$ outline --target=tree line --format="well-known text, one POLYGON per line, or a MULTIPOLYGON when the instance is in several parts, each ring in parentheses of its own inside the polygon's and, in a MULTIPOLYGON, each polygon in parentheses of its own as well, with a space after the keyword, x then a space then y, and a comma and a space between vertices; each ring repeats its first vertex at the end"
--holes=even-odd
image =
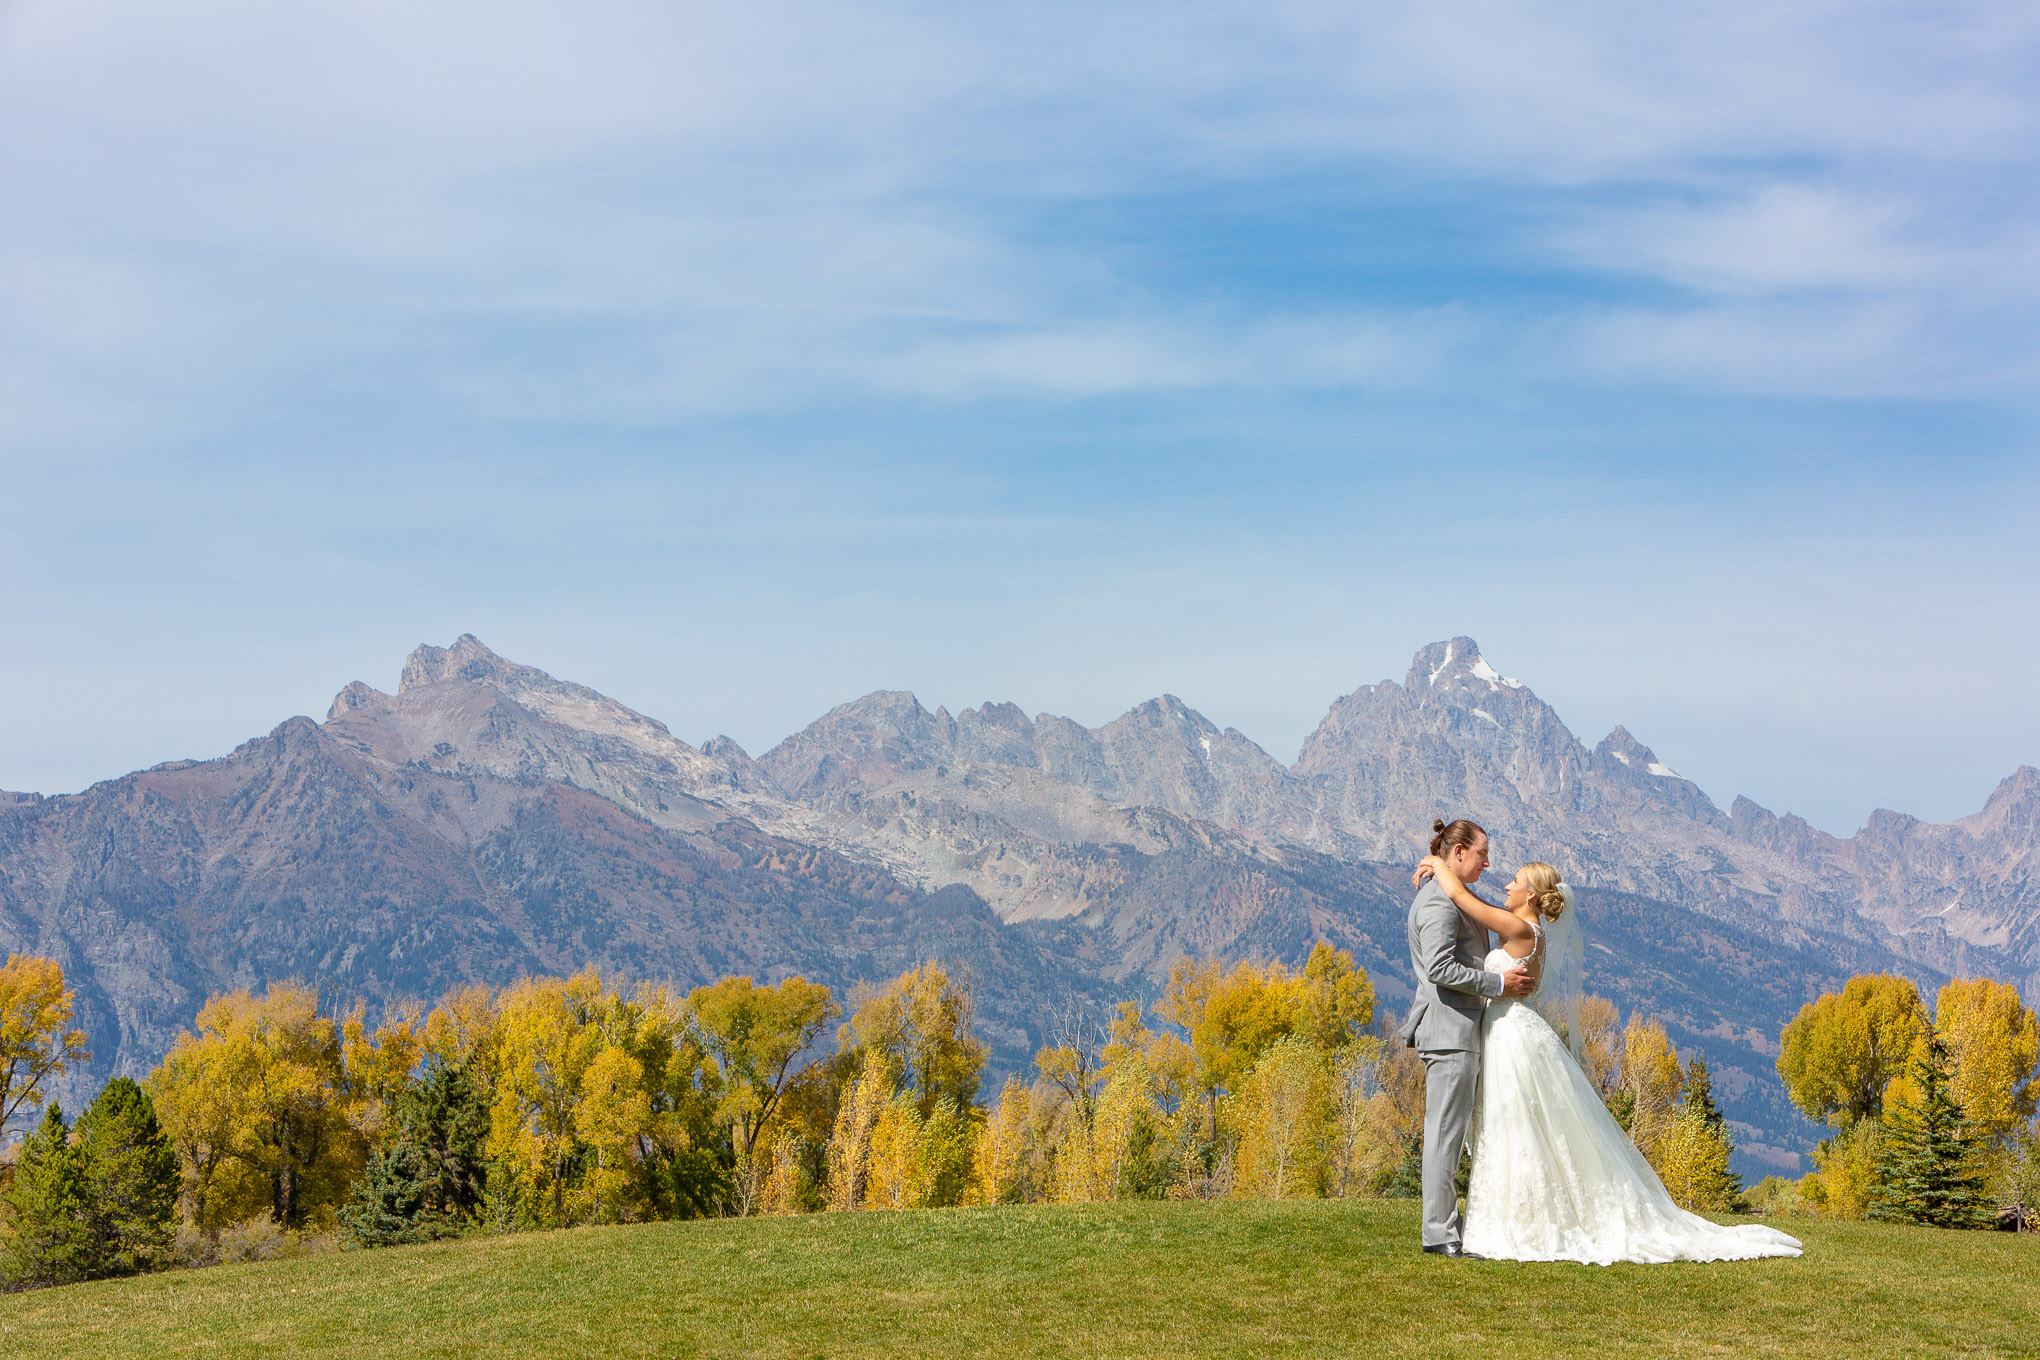
MULTIPOLYGON (((0 1273, 17 1288, 168 1265, 179 1234, 202 1243, 249 1222, 370 1247, 465 1233, 710 1216, 1157 1198, 1417 1196, 1425 1075, 1349 954, 1320 941, 1299 970, 1266 961, 1179 960, 1154 1002, 1123 1001, 1108 1020, 1073 1000, 1048 1015, 1031 1070, 982 1092, 989 1050, 977 1036, 969 981, 933 962, 844 996, 795 975, 770 984, 735 975, 689 991, 605 981, 596 971, 453 989, 434 1005, 330 1013, 312 989, 292 983, 215 995, 142 1083, 116 1079, 73 1125, 53 1102, 20 1146, 0 1197, 0 1273)), ((1800 1108, 1837 1126, 1804 1181, 1758 1186, 1758 1207, 1891 1216, 1950 1223, 1983 1222, 1978 1206, 2034 1174, 2034 1017, 2002 983, 1962 982, 1943 989, 1931 1022, 1909 982, 1861 977, 1807 1007, 1782 1033, 1779 1071, 1800 1108)), ((1749 1208, 1704 1058, 1680 1054, 1660 1022, 1589 996, 1579 1016, 1584 1071, 1681 1205, 1716 1213, 1749 1208)), ((0 972, 0 1111, 33 1109, 51 1078, 89 1057, 56 963, 14 955, 0 972)))
POLYGON ((1836 1130, 1813 1154, 1814 1169, 1792 1186, 1780 1181, 1759 1187, 1770 1204, 1798 1204, 1830 1216, 1916 1222, 1960 1229, 1997 1225, 2029 1231, 2040 1226, 2040 1121, 2036 1121, 2036 1066, 2040 1066, 2040 1024, 2012 986, 1987 979, 1953 980, 1939 990, 1931 1013, 1911 980, 1891 975, 1861 975, 1804 1007, 1782 1032, 1777 1067, 1792 1100, 1804 1114, 1836 1130))

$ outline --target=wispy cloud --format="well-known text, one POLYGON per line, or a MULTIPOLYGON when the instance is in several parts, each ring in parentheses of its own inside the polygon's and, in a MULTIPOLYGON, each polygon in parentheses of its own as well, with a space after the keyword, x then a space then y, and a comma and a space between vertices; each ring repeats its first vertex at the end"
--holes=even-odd
MULTIPOLYGON (((1897 594, 1824 583, 1829 610, 1811 623, 1780 602, 1811 567, 1774 545, 1817 540, 1846 579, 1879 580, 1891 539, 1858 539, 1851 517, 1961 504, 2032 444, 2040 11, 2006 3, 1474 3, 1050 4, 542 2, 12 0, 0 11, 0 444, 8 592, 0 616, 18 669, 0 672, 0 704, 65 717, 33 757, 0 749, 0 781, 58 783, 121 769, 137 747, 195 755, 269 705, 318 706, 283 677, 471 627, 533 657, 632 654, 618 687, 768 733, 863 680, 975 690, 1009 674, 1020 698, 1104 718, 1146 686, 1214 694, 1280 748, 1342 687, 1395 672, 1414 644, 1489 620, 1592 710, 1625 684, 1675 715, 1767 686, 1757 668, 1669 677, 1662 658, 1692 644, 1768 653, 1782 635, 1848 651, 1897 594), (1464 482, 1448 596, 1474 619, 1446 619, 1423 537, 1433 497, 1464 482), (696 625, 796 678, 717 680, 683 641, 696 625), (1828 470, 1876 453, 1956 479, 1921 497, 1828 470), (1719 610, 1701 563, 1733 534, 1740 621, 1719 610), (1540 639, 1536 617, 1639 639, 1592 653, 1540 639), (1736 489, 1767 478, 1764 505, 1808 501, 1745 534, 1736 489), (203 736, 142 738, 185 710, 210 714, 203 736), (216 693, 217 648, 264 657, 216 693), (134 639, 149 638, 150 685, 132 681, 134 639), (1523 516, 1559 517, 1564 534, 1527 533, 1523 516)), ((1717 779, 1803 790, 1847 816, 1877 760, 1798 783, 1769 737, 1717 779)), ((1900 570, 1960 597, 1964 571, 2024 582, 2033 566, 2008 548, 1981 566, 1904 535, 1900 570)), ((1866 712, 1897 713, 1918 677, 1860 678, 1866 712)), ((1979 720, 1953 787, 2005 758, 1979 720)), ((1985 591, 1915 633, 1989 625, 1985 591)), ((2023 481, 1991 499, 2005 516, 2033 494, 2023 481)))

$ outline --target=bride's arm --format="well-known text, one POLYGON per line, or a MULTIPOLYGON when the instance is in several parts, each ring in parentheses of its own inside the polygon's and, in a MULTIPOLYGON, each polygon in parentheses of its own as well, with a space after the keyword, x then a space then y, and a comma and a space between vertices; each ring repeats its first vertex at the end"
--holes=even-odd
POLYGON ((1513 913, 1491 906, 1478 897, 1437 856, 1429 856, 1420 864, 1419 873, 1428 870, 1435 876, 1440 887, 1463 913, 1479 925, 1498 934, 1505 940, 1518 941, 1531 938, 1533 933, 1529 924, 1513 913))

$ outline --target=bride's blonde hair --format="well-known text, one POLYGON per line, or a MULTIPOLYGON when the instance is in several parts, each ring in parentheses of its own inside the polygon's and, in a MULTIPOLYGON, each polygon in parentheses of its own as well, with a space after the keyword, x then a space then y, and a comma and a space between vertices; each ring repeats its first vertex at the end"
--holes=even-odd
POLYGON ((1558 870, 1548 863, 1532 862, 1522 866, 1522 873, 1532 901, 1545 920, 1557 920, 1565 909, 1564 896, 1559 890, 1562 879, 1558 870))

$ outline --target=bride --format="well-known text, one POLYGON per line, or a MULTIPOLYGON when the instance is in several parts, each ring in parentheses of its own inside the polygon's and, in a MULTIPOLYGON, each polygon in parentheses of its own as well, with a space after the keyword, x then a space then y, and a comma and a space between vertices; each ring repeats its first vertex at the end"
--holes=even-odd
POLYGON ((1517 1260, 1569 1260, 1595 1264, 1798 1256, 1799 1241, 1765 1225, 1721 1226, 1677 1206, 1650 1165, 1603 1105, 1598 1092, 1577 1063, 1581 952, 1572 892, 1548 863, 1525 864, 1508 887, 1504 910, 1492 907, 1473 894, 1438 857, 1427 857, 1417 875, 1432 874, 1465 916, 1501 936, 1504 944, 1486 957, 1488 971, 1529 968, 1546 1005, 1560 1006, 1576 1049, 1570 1052, 1537 1009, 1504 998, 1488 1003, 1483 1023, 1482 1087, 1474 1118, 1464 1246, 1468 1255, 1517 1260))

